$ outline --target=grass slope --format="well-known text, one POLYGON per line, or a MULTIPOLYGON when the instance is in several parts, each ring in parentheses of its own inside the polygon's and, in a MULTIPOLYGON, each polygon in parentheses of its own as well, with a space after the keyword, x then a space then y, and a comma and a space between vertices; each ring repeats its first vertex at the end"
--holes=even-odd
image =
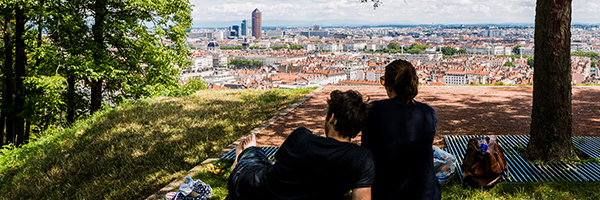
POLYGON ((106 109, 95 114, 87 119, 76 122, 72 127, 62 130, 57 128, 48 131, 47 135, 18 149, 2 150, 0 161, 0 199, 138 199, 147 197, 182 174, 273 116, 314 89, 315 88, 294 90, 238 90, 200 91, 189 96, 173 98, 159 98, 128 103, 112 109, 106 109))

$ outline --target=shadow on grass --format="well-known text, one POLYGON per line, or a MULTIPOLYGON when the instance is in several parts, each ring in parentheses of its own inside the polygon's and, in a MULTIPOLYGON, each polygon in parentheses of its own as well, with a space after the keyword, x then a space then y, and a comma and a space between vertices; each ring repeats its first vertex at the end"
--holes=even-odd
POLYGON ((86 123, 57 134, 62 136, 46 144, 41 148, 31 147, 36 153, 20 154, 28 156, 19 160, 22 164, 0 172, 2 198, 12 199, 17 198, 76 199, 112 199, 145 198, 185 172, 248 132, 306 94, 309 90, 299 92, 287 91, 226 90, 217 92, 203 91, 187 97, 171 98, 160 98, 153 100, 130 103, 111 110, 101 112, 86 123))

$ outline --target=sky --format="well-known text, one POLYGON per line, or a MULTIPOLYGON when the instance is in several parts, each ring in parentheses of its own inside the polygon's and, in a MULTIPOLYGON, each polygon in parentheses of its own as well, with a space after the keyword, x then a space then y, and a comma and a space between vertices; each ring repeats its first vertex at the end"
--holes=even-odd
MULTIPOLYGON (((257 8, 262 12, 263 26, 310 26, 317 24, 323 27, 328 26, 396 25, 441 24, 534 24, 536 0, 379 0, 383 3, 375 10, 372 3, 360 3, 360 0, 189 0, 194 5, 192 16, 194 20, 194 27, 226 27, 236 24, 240 24, 244 18, 251 24, 251 12, 257 8)), ((573 0, 572 7, 572 24, 600 24, 600 0, 573 0)))

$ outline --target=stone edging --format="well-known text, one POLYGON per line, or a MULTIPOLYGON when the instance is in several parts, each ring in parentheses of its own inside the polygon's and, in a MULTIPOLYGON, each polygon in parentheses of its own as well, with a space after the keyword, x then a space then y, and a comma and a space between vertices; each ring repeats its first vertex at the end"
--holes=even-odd
MULTIPOLYGON (((145 199, 148 200, 157 200, 164 199, 166 194, 173 191, 177 191, 180 185, 185 182, 185 177, 191 177, 195 176, 198 172, 202 171, 207 164, 216 162, 221 157, 239 145, 239 144, 245 137, 245 135, 226 147, 219 152, 213 155, 196 166, 158 191, 145 199)), ((282 111, 254 129, 247 134, 248 135, 251 133, 258 134, 275 122, 296 108, 314 95, 322 90, 323 86, 319 87, 301 99, 291 105, 287 108, 282 111)))

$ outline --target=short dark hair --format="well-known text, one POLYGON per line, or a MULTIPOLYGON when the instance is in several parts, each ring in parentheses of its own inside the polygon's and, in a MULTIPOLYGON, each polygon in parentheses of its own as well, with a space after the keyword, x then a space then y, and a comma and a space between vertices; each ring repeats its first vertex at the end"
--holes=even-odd
POLYGON ((386 66, 385 71, 385 86, 393 89, 400 101, 407 103, 414 103, 414 97, 416 97, 418 93, 418 78, 415 67, 408 61, 399 59, 392 62, 386 66))
POLYGON ((366 126, 366 121, 369 110, 369 104, 363 100, 363 96, 357 91, 349 90, 345 92, 341 92, 340 90, 331 91, 330 97, 327 101, 328 106, 326 119, 329 120, 333 113, 337 121, 334 127, 336 131, 338 131, 340 136, 353 138, 357 136, 360 131, 366 126))

